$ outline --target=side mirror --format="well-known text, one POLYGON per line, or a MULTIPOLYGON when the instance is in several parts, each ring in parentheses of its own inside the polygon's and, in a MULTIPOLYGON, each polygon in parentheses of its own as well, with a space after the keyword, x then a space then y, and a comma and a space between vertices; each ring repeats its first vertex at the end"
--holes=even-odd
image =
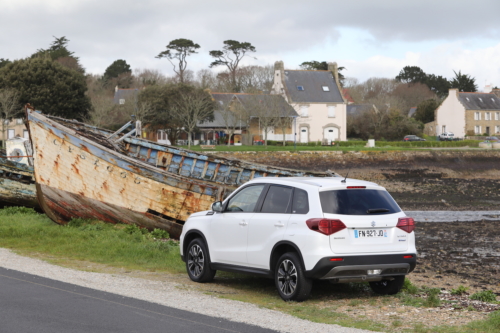
POLYGON ((211 209, 213 210, 211 211, 218 212, 222 212, 222 202, 220 201, 213 203, 211 209))

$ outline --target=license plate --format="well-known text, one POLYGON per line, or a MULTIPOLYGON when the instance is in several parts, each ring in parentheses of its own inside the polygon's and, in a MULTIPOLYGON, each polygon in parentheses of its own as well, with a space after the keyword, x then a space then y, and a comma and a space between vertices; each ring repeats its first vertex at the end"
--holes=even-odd
POLYGON ((357 229, 355 230, 354 231, 354 237, 357 238, 377 238, 388 237, 387 232, 387 230, 381 229, 357 229))

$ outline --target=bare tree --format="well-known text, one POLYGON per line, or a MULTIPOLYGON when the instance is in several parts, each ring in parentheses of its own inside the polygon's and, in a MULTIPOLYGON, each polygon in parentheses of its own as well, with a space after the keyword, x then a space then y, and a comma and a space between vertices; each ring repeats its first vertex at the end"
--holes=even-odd
POLYGON ((133 76, 133 87, 138 88, 142 88, 147 86, 156 85, 162 85, 166 84, 168 80, 166 76, 159 71, 154 69, 135 69, 133 76))
POLYGON ((202 90, 197 89, 190 91, 181 93, 178 97, 172 104, 170 107, 171 114, 178 119, 188 134, 188 146, 190 149, 191 143, 191 137, 198 123, 203 122, 209 119, 213 118, 214 102, 209 94, 202 90))
POLYGON ((16 114, 20 112, 19 97, 18 92, 12 89, 0 89, 0 107, 2 139, 2 148, 5 149, 6 145, 6 136, 8 128, 8 121, 13 118, 16 114))
POLYGON ((259 129, 264 131, 264 142, 267 147, 268 136, 269 132, 277 127, 284 128, 283 133, 285 143, 287 121, 282 119, 284 117, 290 117, 294 112, 290 105, 279 95, 255 94, 246 94, 242 95, 237 95, 237 98, 241 100, 244 111, 248 118, 256 118, 259 122, 259 129))
POLYGON ((99 127, 107 127, 113 123, 112 116, 112 112, 115 107, 115 105, 112 97, 108 96, 103 92, 99 94, 93 94, 91 98, 91 102, 92 108, 84 118, 85 122, 93 125, 99 127))
POLYGON ((238 117, 232 110, 233 106, 233 102, 232 98, 228 98, 230 99, 226 101, 222 101, 219 103, 219 107, 217 111, 221 116, 223 120, 226 134, 228 135, 227 146, 230 146, 230 140, 236 131, 238 126, 238 117))

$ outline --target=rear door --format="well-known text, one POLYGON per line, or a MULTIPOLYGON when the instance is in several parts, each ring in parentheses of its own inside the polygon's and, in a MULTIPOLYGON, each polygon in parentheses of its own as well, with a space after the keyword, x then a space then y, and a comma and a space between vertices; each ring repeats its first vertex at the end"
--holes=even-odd
POLYGON ((341 254, 348 253, 381 253, 400 252, 407 251, 410 235, 404 231, 396 227, 399 217, 405 216, 387 191, 376 189, 355 188, 319 192, 325 218, 341 220, 347 228, 331 235, 330 240, 330 245, 333 252, 341 254))

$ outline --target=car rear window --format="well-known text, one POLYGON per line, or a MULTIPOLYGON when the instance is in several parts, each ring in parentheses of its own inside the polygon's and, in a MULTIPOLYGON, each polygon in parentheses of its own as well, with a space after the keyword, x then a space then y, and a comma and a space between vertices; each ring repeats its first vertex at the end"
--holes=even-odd
POLYGON ((343 190, 333 190, 320 192, 320 199, 322 207, 324 213, 348 215, 370 215, 389 214, 396 213, 401 211, 397 204, 387 191, 370 189, 347 189, 343 190))

